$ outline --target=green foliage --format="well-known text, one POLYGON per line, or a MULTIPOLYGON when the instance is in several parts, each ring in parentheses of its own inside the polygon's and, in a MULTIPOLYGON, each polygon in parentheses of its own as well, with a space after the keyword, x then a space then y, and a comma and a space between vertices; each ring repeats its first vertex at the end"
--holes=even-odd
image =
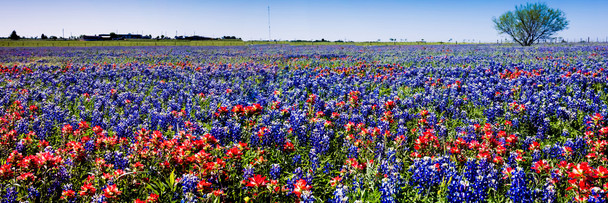
POLYGON ((176 193, 179 188, 177 185, 175 174, 175 171, 172 171, 169 177, 164 178, 164 180, 160 181, 154 181, 147 185, 147 189, 148 189, 154 193, 159 195, 159 200, 162 202, 174 202, 173 197, 174 193, 176 193))
POLYGON ((569 22, 566 20, 564 12, 558 9, 549 8, 545 3, 539 3, 531 4, 529 3, 525 5, 516 6, 515 11, 510 11, 503 14, 498 18, 493 18, 493 22, 495 23, 495 27, 499 32, 501 34, 506 34, 512 37, 514 41, 523 46, 529 46, 541 39, 547 39, 557 32, 566 29, 569 22))

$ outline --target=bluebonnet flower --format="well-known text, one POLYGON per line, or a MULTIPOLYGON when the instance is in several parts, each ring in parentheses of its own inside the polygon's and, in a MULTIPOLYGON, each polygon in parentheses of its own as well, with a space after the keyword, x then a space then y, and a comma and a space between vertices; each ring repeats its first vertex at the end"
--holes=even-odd
POLYGON ((254 173, 255 173, 254 168, 252 165, 247 165, 243 170, 243 179, 245 180, 250 178, 253 177, 254 173))
POLYGON ((18 141, 15 147, 15 150, 21 153, 23 153, 23 151, 25 148, 22 142, 23 141, 19 141, 19 143, 18 141))
POLYGON ((280 178, 281 174, 281 168, 279 164, 272 164, 271 167, 270 171, 270 175, 273 180, 278 180, 280 178))
POLYGON ((448 157, 438 157, 434 158, 426 157, 422 157, 424 158, 415 159, 413 165, 410 166, 409 170, 412 174, 409 184, 413 186, 417 189, 419 193, 423 193, 425 191, 430 191, 431 188, 437 186, 448 177, 454 174, 454 169, 453 165, 448 157))
POLYGON ((383 178, 381 184, 380 189, 379 189, 381 193, 381 202, 385 203, 389 203, 396 202, 395 197, 394 199, 395 192, 396 194, 395 184, 391 183, 390 179, 388 178, 383 178))
POLYGON ((129 161, 127 157, 123 155, 124 154, 120 151, 116 151, 115 153, 114 151, 114 159, 112 163, 114 163, 114 168, 117 169, 124 169, 129 166, 129 161))
POLYGON ((17 196, 19 192, 13 187, 7 187, 6 190, 6 195, 5 193, 2 197, 2 203, 16 203, 17 201, 17 196))
POLYGON ((556 200, 557 195, 554 184, 550 183, 550 178, 545 185, 544 184, 542 195, 542 201, 545 202, 555 202, 556 200))
POLYGON ((358 147, 354 145, 350 144, 349 143, 350 147, 348 149, 348 153, 347 157, 350 158, 358 158, 358 147))
POLYGON ((349 201, 349 199, 347 195, 348 193, 348 187, 343 185, 338 185, 334 191, 333 194, 333 198, 330 199, 329 202, 334 203, 348 203, 349 201))
POLYGON ((591 194, 589 194, 589 198, 588 198, 587 202, 592 203, 604 203, 608 202, 607 198, 606 197, 606 192, 598 188, 595 188, 591 189, 591 194))
POLYGON ((507 194, 511 200, 511 201, 516 202, 521 202, 525 203, 530 202, 534 202, 533 196, 533 192, 528 189, 527 184, 527 180, 525 176, 525 173, 522 168, 517 168, 512 177, 511 186, 507 194))
POLYGON ((199 179, 196 175, 192 174, 184 174, 180 182, 182 187, 183 197, 182 201, 185 202, 197 202, 196 197, 197 192, 197 188, 196 188, 199 181, 199 179))
POLYGON ((32 186, 31 185, 28 189, 28 199, 34 200, 38 198, 40 195, 39 191, 34 187, 32 186))
POLYGON ((310 151, 309 156, 310 161, 310 165, 313 171, 317 171, 316 170, 319 166, 319 161, 318 156, 315 149, 313 147, 310 151))
POLYGON ((297 165, 301 163, 301 155, 297 154, 296 155, 295 154, 293 158, 292 156, 292 165, 297 165))

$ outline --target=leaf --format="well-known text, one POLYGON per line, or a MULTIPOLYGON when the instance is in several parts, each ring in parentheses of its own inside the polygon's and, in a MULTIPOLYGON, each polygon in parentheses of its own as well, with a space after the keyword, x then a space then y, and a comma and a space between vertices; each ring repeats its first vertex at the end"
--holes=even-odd
POLYGON ((171 188, 174 187, 175 183, 175 170, 173 170, 170 175, 169 178, 169 183, 171 188))

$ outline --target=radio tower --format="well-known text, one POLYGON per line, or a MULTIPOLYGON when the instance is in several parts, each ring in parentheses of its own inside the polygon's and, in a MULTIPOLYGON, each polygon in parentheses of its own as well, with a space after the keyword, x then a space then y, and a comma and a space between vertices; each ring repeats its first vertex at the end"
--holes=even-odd
POLYGON ((270 42, 272 38, 271 37, 271 31, 270 16, 270 0, 268 2, 268 28, 269 36, 269 40, 270 42))

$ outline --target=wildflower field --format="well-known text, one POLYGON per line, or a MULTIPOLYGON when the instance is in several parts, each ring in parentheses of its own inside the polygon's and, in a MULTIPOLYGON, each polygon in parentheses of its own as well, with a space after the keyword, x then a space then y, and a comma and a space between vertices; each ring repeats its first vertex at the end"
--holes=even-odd
POLYGON ((606 202, 608 186, 608 44, 573 46, 506 47, 495 45, 357 46, 304 46, 270 45, 230 47, 168 47, 0 48, 0 197, 2 202, 366 202, 606 202))

